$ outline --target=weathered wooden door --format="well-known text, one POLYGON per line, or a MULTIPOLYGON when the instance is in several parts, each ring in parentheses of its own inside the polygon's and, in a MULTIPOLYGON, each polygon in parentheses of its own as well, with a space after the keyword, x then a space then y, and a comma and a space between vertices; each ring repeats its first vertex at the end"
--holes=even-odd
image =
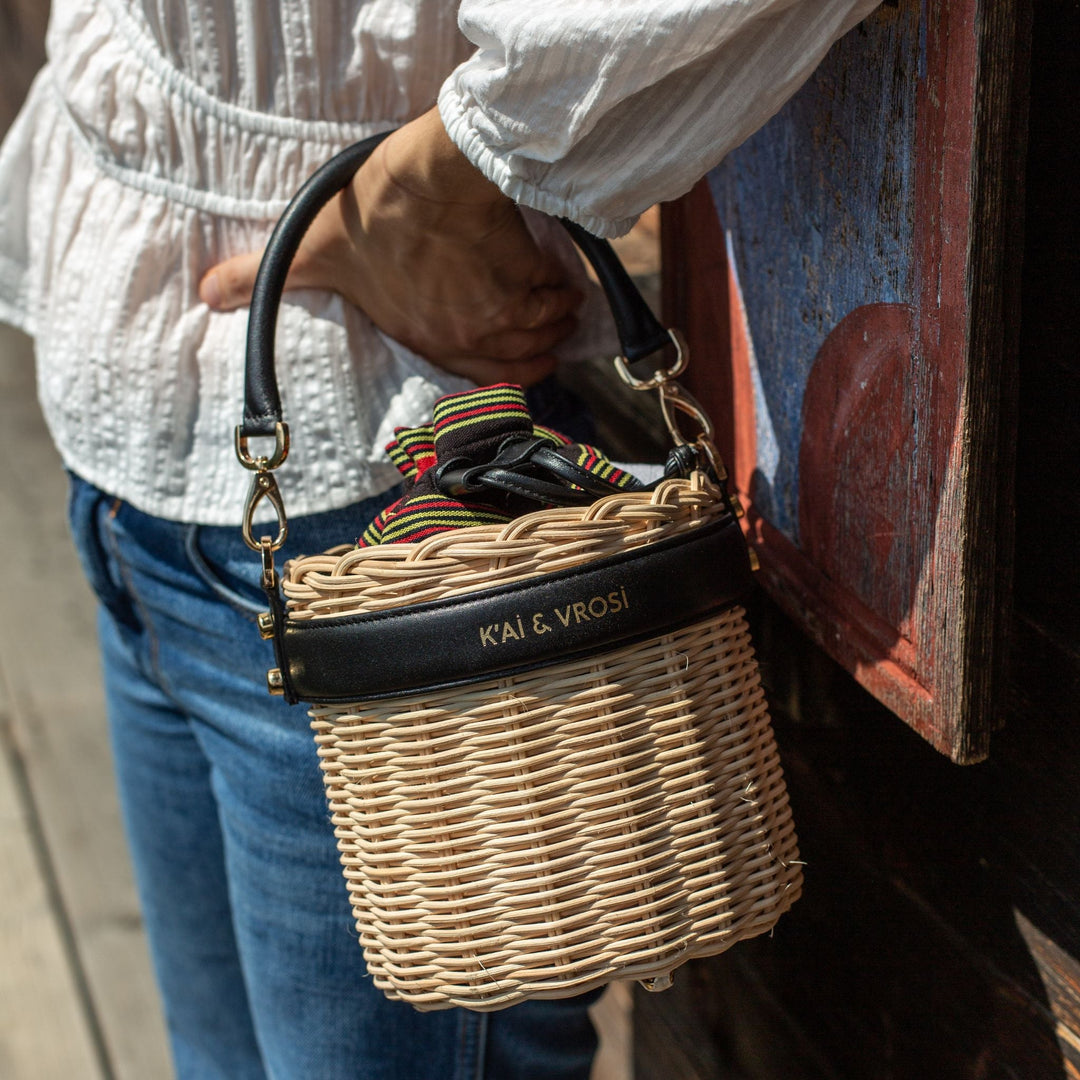
POLYGON ((835 47, 810 81, 776 117, 663 217, 665 303, 671 323, 686 327, 694 354, 690 385, 714 415, 760 561, 762 585, 859 681, 942 751, 961 763, 984 758, 995 717, 1011 579, 1011 418, 1024 104, 1016 90, 1027 78, 1015 70, 1026 25, 1018 0, 904 0, 883 6, 835 47))

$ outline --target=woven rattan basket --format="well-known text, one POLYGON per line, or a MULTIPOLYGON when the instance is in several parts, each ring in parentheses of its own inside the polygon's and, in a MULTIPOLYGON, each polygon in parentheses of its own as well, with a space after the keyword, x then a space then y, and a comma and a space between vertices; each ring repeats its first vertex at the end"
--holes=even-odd
MULTIPOLYGON (((306 182, 279 222, 259 268, 249 321, 244 418, 236 433, 237 457, 254 474, 243 522, 246 542, 261 555, 269 611, 258 620, 278 659, 268 683, 291 702, 308 701, 348 889, 369 970, 384 993, 422 1008, 498 1009, 530 997, 566 997, 614 980, 634 978, 661 990, 677 966, 768 930, 800 894, 801 876, 788 802, 740 598, 750 582, 750 562, 704 412, 674 380, 686 363, 679 337, 658 324, 607 245, 566 222, 607 292, 624 350, 615 367, 631 386, 657 392, 675 448, 656 488, 606 495, 588 505, 539 510, 501 525, 477 525, 410 543, 337 550, 288 562, 280 585, 273 555, 286 540, 286 513, 273 475, 289 451, 272 354, 276 314, 290 263, 305 230, 328 199, 343 187, 378 142, 378 136, 340 153, 306 182), (676 362, 641 379, 628 366, 675 344, 676 362), (274 506, 279 533, 255 538, 253 522, 264 499, 274 506), (273 451, 259 456, 248 440, 272 437, 273 451)), ((578 503, 593 481, 578 474, 569 484, 578 503)), ((536 477, 510 475, 511 491, 536 477)), ((460 483, 489 467, 467 468, 460 483)))
MULTIPOLYGON (((378 987, 421 1008, 498 1009, 528 997, 565 996, 617 979, 664 980, 676 966, 768 930, 799 895, 801 878, 791 814, 742 607, 734 606, 717 617, 604 655, 440 693, 310 710, 347 884, 367 963, 378 987)), ((290 619, 317 619, 438 599, 566 568, 697 528, 726 510, 713 487, 697 472, 690 480, 665 481, 656 492, 611 496, 586 508, 540 511, 505 526, 482 526, 407 544, 302 558, 286 564, 284 584, 290 619)), ((586 598, 586 612, 601 620, 608 597, 586 598)))

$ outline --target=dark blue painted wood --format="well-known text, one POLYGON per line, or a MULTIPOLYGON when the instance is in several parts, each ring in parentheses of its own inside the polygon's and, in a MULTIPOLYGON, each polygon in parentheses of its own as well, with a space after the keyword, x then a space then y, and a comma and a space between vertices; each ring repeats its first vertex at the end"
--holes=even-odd
POLYGON ((922 62, 918 0, 906 0, 898 6, 881 8, 833 48, 813 77, 774 119, 715 169, 709 180, 739 279, 756 362, 757 468, 751 495, 757 509, 791 539, 798 541, 798 470, 803 394, 813 360, 828 334, 847 314, 865 303, 914 303, 914 171, 916 75, 922 62))

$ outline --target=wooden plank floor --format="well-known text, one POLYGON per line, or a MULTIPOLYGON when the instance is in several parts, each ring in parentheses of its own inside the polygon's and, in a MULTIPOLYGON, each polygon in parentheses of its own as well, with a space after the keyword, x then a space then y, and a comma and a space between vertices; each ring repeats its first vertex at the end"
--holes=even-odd
POLYGON ((0 1075, 9 1080, 50 1080, 54 1077, 148 1080, 170 1076, 164 1031, 142 932, 114 794, 96 652, 93 601, 77 567, 64 519, 67 480, 37 411, 30 342, 3 326, 0 335, 0 557, 8 570, 0 622, 0 679, 3 683, 0 791, 3 915, 0 925, 0 1075))
MULTIPOLYGON (((172 1073, 116 805, 97 665, 92 597, 78 570, 64 519, 66 478, 37 411, 30 346, 26 338, 0 324, 0 559, 7 570, 0 623, 0 1078, 8 1080, 166 1080, 172 1073)), ((618 986, 594 1010, 603 1043, 593 1080, 631 1080, 630 992, 618 986)))

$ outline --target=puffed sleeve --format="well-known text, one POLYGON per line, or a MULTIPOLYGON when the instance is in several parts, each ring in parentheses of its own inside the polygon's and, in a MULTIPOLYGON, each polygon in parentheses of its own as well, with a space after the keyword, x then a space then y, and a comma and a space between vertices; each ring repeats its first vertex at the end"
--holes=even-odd
POLYGON ((677 197, 775 113, 812 72, 832 43, 872 10, 879 0, 462 0, 458 24, 478 50, 445 81, 439 97, 440 112, 450 137, 474 164, 516 202, 568 218, 603 236, 620 236, 651 203, 677 197))

